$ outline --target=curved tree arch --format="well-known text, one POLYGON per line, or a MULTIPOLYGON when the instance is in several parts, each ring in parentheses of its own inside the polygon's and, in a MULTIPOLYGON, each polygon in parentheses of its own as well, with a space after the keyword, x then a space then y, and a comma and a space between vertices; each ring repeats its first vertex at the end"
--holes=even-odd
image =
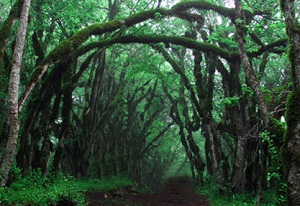
MULTIPOLYGON (((160 169, 163 157, 153 149, 159 145, 162 136, 170 131, 179 135, 194 176, 202 176, 204 168, 221 183, 230 183, 234 192, 241 192, 252 189, 259 178, 265 179, 268 154, 259 134, 265 128, 261 126, 261 118, 267 119, 270 112, 259 113, 256 107, 261 107, 260 100, 268 97, 270 91, 261 92, 259 82, 251 81, 252 76, 256 75, 253 68, 259 64, 259 74, 263 76, 268 61, 275 55, 285 53, 288 40, 284 37, 264 39, 261 32, 251 30, 257 19, 271 19, 272 15, 270 11, 244 10, 238 0, 236 8, 228 8, 204 1, 183 1, 168 9, 157 8, 113 20, 113 13, 107 12, 107 22, 93 24, 77 31, 65 29, 62 19, 57 20, 63 37, 44 50, 43 29, 34 31, 32 37, 33 50, 37 59, 34 63, 35 69, 27 74, 19 104, 19 112, 25 106, 24 118, 26 122, 23 127, 17 163, 26 171, 38 167, 47 172, 51 154, 54 156, 53 168, 58 171, 60 164, 68 165, 63 168, 76 176, 89 176, 91 165, 101 178, 108 174, 118 174, 122 171, 141 179, 147 179, 144 168, 160 169), (151 74, 144 79, 131 78, 133 69, 138 72, 151 74), (213 37, 214 32, 218 35, 218 26, 228 29, 217 38, 213 37), (208 17, 221 17, 224 24, 213 22, 208 17), (202 138, 205 143, 203 152, 196 141, 202 138), (155 31, 154 23, 167 30, 167 32, 155 31), (138 66, 146 68, 133 68, 134 61, 144 62, 138 66), (243 66, 245 71, 250 69, 252 73, 243 78, 243 66), (172 31, 177 25, 185 23, 179 31, 172 31), (146 61, 151 58, 158 60, 151 64, 146 61), (171 20, 172 25, 165 25, 165 19, 171 20), (32 92, 32 98, 25 104, 27 97, 32 92), (160 120, 163 125, 150 125, 160 120), (156 162, 152 168, 148 161, 156 162), (80 89, 82 97, 75 94, 80 89), (180 85, 171 85, 174 80, 180 85), (136 143, 140 148, 130 146, 136 143), (205 153, 206 161, 201 158, 205 153), (168 80, 168 75, 175 79, 168 80), (254 47, 251 51, 248 44, 254 47), (136 55, 137 60, 131 60, 136 55), (129 47, 134 54, 130 54, 129 47)), ((119 0, 108 2, 110 7, 108 11, 117 12, 119 0)), ((49 21, 49 30, 55 28, 56 20, 49 21)), ((0 38, 1 51, 9 50, 0 38)), ((169 156, 175 155, 177 149, 170 148, 174 153, 169 156)), ((10 27, 13 21, 8 18, 10 27)), ((80 24, 77 29, 87 25, 80 24)))
MULTIPOLYGON (((216 11, 225 16, 230 17, 234 20, 234 17, 232 17, 234 10, 219 6, 203 1, 200 2, 196 1, 195 2, 179 3, 168 10, 159 8, 153 10, 147 11, 132 15, 122 20, 113 20, 105 23, 95 24, 83 29, 75 34, 70 38, 62 42, 53 49, 45 58, 41 64, 36 68, 28 85, 20 100, 19 105, 19 109, 20 111, 27 97, 36 84, 42 76, 49 66, 51 64, 59 59, 67 57, 75 50, 80 46, 89 38, 93 35, 101 35, 108 32, 112 32, 118 30, 118 29, 123 30, 127 28, 150 19, 160 18, 167 16, 177 16, 181 11, 189 8, 193 8, 205 10, 212 10, 216 11)), ((253 15, 261 14, 265 12, 258 12, 253 15)), ((189 40, 186 40, 186 41, 188 45, 189 40)), ((248 14, 251 12, 247 12, 248 14)))

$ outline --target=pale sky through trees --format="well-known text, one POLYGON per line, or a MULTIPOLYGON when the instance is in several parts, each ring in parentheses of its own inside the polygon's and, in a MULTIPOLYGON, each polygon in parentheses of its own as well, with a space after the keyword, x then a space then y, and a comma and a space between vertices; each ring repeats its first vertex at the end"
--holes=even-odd
MULTIPOLYGON (((167 7, 169 4, 169 6, 173 6, 175 4, 180 2, 180 0, 165 0, 167 1, 162 1, 161 6, 163 7, 167 7)), ((222 6, 225 6, 229 8, 234 8, 234 1, 232 0, 226 0, 225 2, 224 0, 224 5, 222 6)))

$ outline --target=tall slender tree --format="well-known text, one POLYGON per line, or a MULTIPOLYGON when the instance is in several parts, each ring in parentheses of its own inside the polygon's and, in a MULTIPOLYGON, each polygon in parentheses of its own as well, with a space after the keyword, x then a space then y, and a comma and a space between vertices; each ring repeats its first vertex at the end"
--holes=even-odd
POLYGON ((19 113, 18 104, 19 91, 20 73, 23 57, 23 53, 26 36, 27 32, 29 12, 30 8, 31 0, 24 0, 21 12, 18 29, 16 37, 16 42, 13 55, 13 63, 10 74, 8 93, 8 119, 7 123, 9 127, 9 134, 5 150, 5 155, 1 163, 0 170, 0 186, 4 186, 6 184, 11 167, 15 157, 19 132, 20 123, 18 117, 19 113))

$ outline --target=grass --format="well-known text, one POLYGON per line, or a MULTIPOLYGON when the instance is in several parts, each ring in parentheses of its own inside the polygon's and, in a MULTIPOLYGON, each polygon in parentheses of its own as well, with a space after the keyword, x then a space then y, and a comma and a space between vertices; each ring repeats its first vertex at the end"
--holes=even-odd
POLYGON ((76 186, 82 190, 85 191, 89 191, 94 192, 92 191, 102 192, 107 191, 126 186, 132 185, 132 181, 131 181, 127 178, 120 176, 116 176, 114 177, 106 178, 102 180, 96 179, 85 179, 76 181, 76 186))
POLYGON ((61 175, 63 174, 43 176, 39 170, 38 170, 23 178, 19 178, 18 180, 8 187, 0 188, 0 205, 30 205, 34 206, 41 205, 53 205, 59 202, 70 202, 74 203, 79 206, 87 205, 85 201, 85 191, 106 191, 132 184, 132 183, 129 179, 119 176, 102 180, 93 179, 83 180, 77 180, 72 177, 61 175))
MULTIPOLYGON (((53 205, 58 202, 63 201, 67 201, 72 202, 79 206, 87 205, 85 198, 85 191, 94 192, 103 192, 112 190, 133 184, 131 180, 122 176, 118 176, 104 179, 103 180, 95 179, 87 179, 77 180, 72 177, 59 174, 55 175, 51 174, 45 176, 41 174, 40 170, 37 170, 29 175, 23 178, 20 175, 15 182, 8 187, 0 188, 0 205, 33 205, 31 206, 40 205, 53 205)), ((235 206, 251 206, 256 205, 256 196, 252 194, 235 195, 231 193, 229 187, 212 184, 211 183, 197 188, 197 193, 207 196, 210 201, 211 206, 218 206, 222 205, 235 206)), ((263 195, 264 195, 262 206, 271 206, 276 205, 275 191, 264 191, 263 195)))
POLYGON ((18 180, 8 187, 0 188, 0 205, 50 205, 58 202, 63 200, 75 202, 79 205, 84 205, 84 195, 82 191, 76 186, 76 182, 74 178, 70 177, 66 177, 61 175, 55 177, 53 176, 43 177, 39 171, 35 171, 35 172, 29 175, 24 178, 18 180))
MULTIPOLYGON (((256 205, 257 196, 252 193, 246 194, 235 194, 231 193, 229 188, 226 189, 228 190, 224 190, 222 191, 227 191, 226 194, 221 194, 219 188, 218 188, 214 185, 204 185, 206 186, 197 187, 197 193, 207 196, 210 202, 210 205, 213 206, 227 205, 230 206, 251 206, 256 205)), ((261 205, 264 206, 272 206, 276 205, 275 200, 276 200, 276 196, 274 191, 270 190, 263 192, 263 200, 261 205)))

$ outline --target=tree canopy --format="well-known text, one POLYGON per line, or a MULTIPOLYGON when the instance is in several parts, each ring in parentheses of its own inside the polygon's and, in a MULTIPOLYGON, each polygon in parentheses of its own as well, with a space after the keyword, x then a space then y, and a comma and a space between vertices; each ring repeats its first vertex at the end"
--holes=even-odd
POLYGON ((260 204, 263 190, 275 186, 278 193, 278 204, 288 203, 292 205, 298 201, 299 183, 296 178, 299 173, 299 101, 299 26, 298 3, 286 0, 276 1, 271 0, 250 2, 241 0, 229 1, 187 1, 155 0, 123 1, 115 0, 33 1, 30 7, 28 27, 24 49, 17 49, 19 42, 18 31, 22 31, 22 13, 26 0, 2 1, 0 12, 0 88, 1 180, 3 186, 7 183, 8 175, 12 170, 9 165, 15 164, 25 175, 38 167, 44 173, 61 171, 76 177, 103 177, 121 174, 153 187, 165 176, 188 172, 202 185, 210 177, 215 182, 236 193, 258 190, 258 204, 260 204), (20 83, 10 77, 15 63, 14 54, 23 50, 20 83), (16 103, 12 103, 10 94, 15 92, 19 97, 16 103), (10 90, 9 81, 17 85, 18 90, 10 90), (14 110, 15 119, 9 111, 12 105, 16 106, 14 110), (20 125, 19 129, 13 125, 14 118, 20 125), (12 129, 16 132, 14 138, 9 134, 12 129), (10 140, 17 142, 11 147, 10 140), (9 154, 13 159, 7 160, 9 154))

